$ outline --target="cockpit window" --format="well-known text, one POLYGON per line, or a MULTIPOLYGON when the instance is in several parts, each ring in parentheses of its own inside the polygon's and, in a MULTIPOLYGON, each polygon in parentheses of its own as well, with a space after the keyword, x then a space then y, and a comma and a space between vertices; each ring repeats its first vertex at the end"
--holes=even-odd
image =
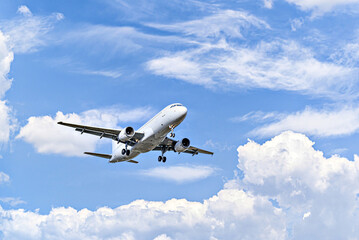
POLYGON ((178 106, 184 106, 181 104, 174 104, 169 107, 172 108, 178 106))

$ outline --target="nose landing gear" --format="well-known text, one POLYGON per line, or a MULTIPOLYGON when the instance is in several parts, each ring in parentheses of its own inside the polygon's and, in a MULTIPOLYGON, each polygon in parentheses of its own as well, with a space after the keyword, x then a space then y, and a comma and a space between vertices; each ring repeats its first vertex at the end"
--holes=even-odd
POLYGON ((170 137, 175 137, 175 133, 173 132, 175 127, 174 125, 170 125, 169 127, 171 130, 170 137))

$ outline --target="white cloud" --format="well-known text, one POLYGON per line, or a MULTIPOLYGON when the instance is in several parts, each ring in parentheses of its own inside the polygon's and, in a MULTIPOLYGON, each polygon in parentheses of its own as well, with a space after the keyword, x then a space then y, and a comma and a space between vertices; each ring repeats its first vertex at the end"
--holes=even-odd
POLYGON ((273 0, 263 0, 264 5, 266 8, 271 9, 273 6, 273 0))
POLYGON ((105 207, 92 211, 85 209, 78 211, 72 208, 55 208, 47 215, 41 215, 36 212, 26 212, 22 210, 5 210, 0 208, 0 230, 3 234, 4 239, 69 239, 193 239, 284 239, 285 234, 281 211, 273 207, 269 201, 261 197, 256 197, 241 190, 231 189, 225 189, 202 203, 198 202, 191 202, 184 199, 172 199, 165 202, 138 200, 126 205, 113 209, 105 207))
POLYGON ((215 38, 221 35, 225 35, 232 38, 242 38, 241 31, 245 28, 249 28, 250 26, 254 26, 260 28, 270 28, 268 24, 264 21, 258 18, 243 11, 226 10, 222 10, 214 14, 201 19, 167 25, 161 24, 147 24, 150 26, 169 31, 181 32, 185 34, 185 35, 194 36, 198 38, 215 38))
POLYGON ((100 25, 83 25, 70 32, 64 36, 61 41, 72 44, 77 44, 81 47, 86 46, 87 53, 96 53, 100 52, 102 55, 106 50, 110 56, 118 52, 125 53, 130 53, 141 50, 142 51, 147 51, 153 49, 153 48, 157 50, 163 48, 165 43, 172 47, 175 43, 188 44, 193 44, 192 42, 185 39, 173 36, 167 36, 153 35, 141 32, 132 27, 127 26, 123 27, 100 25), (91 49, 87 48, 90 44, 91 49), (142 47, 146 45, 146 49, 142 47))
POLYGON ((180 183, 190 182, 207 178, 215 173, 217 169, 207 166, 172 166, 168 167, 158 167, 146 170, 140 172, 141 175, 160 179, 180 183))
POLYGON ((298 18, 291 20, 291 27, 292 31, 296 31, 297 29, 301 28, 304 22, 304 19, 302 18, 298 18))
POLYGON ((28 17, 32 16, 32 13, 28 7, 24 5, 22 5, 18 8, 18 12, 24 15, 24 16, 28 16, 28 17))
POLYGON ((214 196, 201 202, 192 202, 185 199, 172 199, 165 202, 140 200, 115 208, 102 207, 94 211, 83 209, 78 211, 70 207, 53 208, 49 214, 42 215, 37 212, 19 210, 7 210, 0 208, 0 230, 4 239, 128 239, 295 239, 356 239, 359 233, 359 204, 357 195, 359 191, 359 157, 355 155, 353 161, 335 155, 326 159, 323 153, 313 148, 314 143, 304 135, 287 131, 262 144, 251 141, 244 145, 238 147, 239 168, 242 172, 240 177, 225 184, 225 189, 221 190, 214 196))
POLYGON ((12 83, 12 79, 7 78, 10 71, 10 66, 13 60, 14 56, 13 52, 10 49, 8 45, 8 37, 6 36, 0 31, 0 139, 0 143, 8 142, 11 131, 16 127, 16 119, 12 116, 11 112, 11 108, 7 105, 6 101, 1 101, 4 96, 6 91, 10 89, 12 83))
POLYGON ((297 43, 293 41, 285 41, 261 42, 257 45, 251 48, 232 45, 222 40, 216 44, 203 44, 201 47, 174 53, 170 53, 166 56, 151 60, 147 65, 148 69, 158 75, 180 79, 191 83, 205 86, 211 88, 215 87, 230 88, 263 88, 275 90, 282 90, 297 91, 306 94, 336 98, 346 98, 356 94, 355 85, 358 80, 358 69, 347 67, 330 62, 323 62, 316 59, 313 52, 309 49, 301 46, 297 43))
POLYGON ((0 99, 0 144, 1 142, 5 143, 8 142, 9 138, 10 138, 10 134, 14 131, 17 126, 17 121, 13 116, 11 112, 11 108, 8 106, 7 106, 5 101, 1 101, 0 99))
POLYGON ((153 239, 156 240, 170 240, 172 239, 165 234, 162 234, 153 239))
POLYGON ((115 70, 82 70, 84 71, 79 71, 79 73, 90 75, 95 75, 107 77, 114 78, 118 78, 123 74, 119 71, 115 70))
POLYGON ((14 207, 21 204, 23 204, 27 203, 19 198, 7 197, 2 197, 1 199, 0 197, 0 201, 4 203, 8 204, 13 207, 14 207))
POLYGON ((277 200, 279 207, 286 213, 287 231, 291 228, 292 239, 350 239, 358 236, 358 200, 357 195, 359 191, 359 157, 355 155, 353 161, 334 155, 329 158, 325 158, 323 152, 313 149, 313 143, 305 135, 287 131, 261 145, 251 141, 238 148, 239 166, 244 176, 240 184, 256 196, 260 195, 277 200), (304 222, 302 216, 307 216, 304 222))
POLYGON ((48 32, 53 29, 54 24, 58 21, 64 18, 61 13, 55 13, 49 16, 33 16, 30 10, 25 6, 20 6, 18 10, 23 16, 14 19, 8 20, 0 21, 0 28, 9 38, 8 40, 11 47, 15 53, 24 53, 37 51, 39 47, 46 45, 48 32))
POLYGON ((113 108, 105 109, 95 109, 83 112, 79 114, 63 114, 62 112, 58 112, 55 117, 48 116, 30 117, 27 124, 21 128, 20 132, 16 138, 21 139, 33 145, 38 152, 43 153, 53 153, 62 154, 68 156, 82 156, 84 151, 94 151, 96 146, 99 141, 98 137, 85 134, 82 135, 78 132, 74 131, 74 129, 58 125, 57 122, 61 121, 79 124, 109 128, 120 128, 116 125, 120 123, 127 122, 141 121, 145 118, 147 118, 153 113, 150 107, 128 109, 113 108))
POLYGON ((235 145, 231 145, 226 143, 222 141, 214 141, 211 139, 210 139, 205 142, 204 146, 210 148, 210 150, 214 150, 215 149, 219 151, 230 151, 234 149, 235 149, 236 146, 235 145))
POLYGON ((332 11, 338 8, 339 7, 343 7, 349 5, 355 5, 359 4, 359 0, 285 0, 289 3, 292 3, 296 5, 302 9, 302 10, 309 11, 314 11, 316 15, 317 14, 323 14, 323 13, 332 11))
POLYGON ((359 132, 359 107, 345 107, 340 109, 322 110, 313 109, 308 107, 305 110, 285 115, 286 114, 280 114, 280 120, 258 128, 252 131, 251 134, 262 137, 267 136, 273 136, 287 130, 289 130, 322 137, 348 135, 359 132))
POLYGON ((4 97, 5 92, 11 87, 11 84, 12 80, 8 78, 8 75, 10 71, 10 66, 14 58, 14 54, 13 53, 10 49, 8 45, 8 37, 6 36, 0 31, 0 99, 4 97))
POLYGON ((303 220, 304 220, 309 217, 310 217, 311 213, 312 212, 308 212, 303 215, 303 220))
POLYGON ((234 117, 230 119, 230 121, 237 122, 242 122, 252 120, 259 122, 269 120, 278 119, 282 118, 284 114, 283 113, 273 112, 268 112, 256 111, 252 111, 242 116, 234 117))
POLYGON ((5 183, 10 181, 10 179, 9 175, 5 174, 4 172, 0 172, 0 184, 5 183))

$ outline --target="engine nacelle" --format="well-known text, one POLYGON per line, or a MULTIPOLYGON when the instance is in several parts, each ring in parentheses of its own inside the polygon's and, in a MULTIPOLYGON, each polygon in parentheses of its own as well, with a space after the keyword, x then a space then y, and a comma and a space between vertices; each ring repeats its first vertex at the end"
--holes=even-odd
POLYGON ((177 152, 183 152, 189 148, 190 144, 190 140, 187 138, 183 138, 182 140, 177 142, 174 147, 174 150, 177 152))
POLYGON ((123 129, 122 129, 119 135, 118 136, 118 140, 122 142, 125 142, 131 139, 135 134, 135 130, 131 127, 127 127, 123 129))

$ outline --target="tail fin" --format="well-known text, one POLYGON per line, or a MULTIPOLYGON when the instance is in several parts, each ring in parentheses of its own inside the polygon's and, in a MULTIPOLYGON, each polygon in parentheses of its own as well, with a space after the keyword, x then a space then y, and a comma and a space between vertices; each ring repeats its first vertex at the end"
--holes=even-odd
POLYGON ((110 159, 111 159, 112 155, 104 154, 96 153, 88 152, 84 152, 84 154, 90 155, 103 158, 110 159))

